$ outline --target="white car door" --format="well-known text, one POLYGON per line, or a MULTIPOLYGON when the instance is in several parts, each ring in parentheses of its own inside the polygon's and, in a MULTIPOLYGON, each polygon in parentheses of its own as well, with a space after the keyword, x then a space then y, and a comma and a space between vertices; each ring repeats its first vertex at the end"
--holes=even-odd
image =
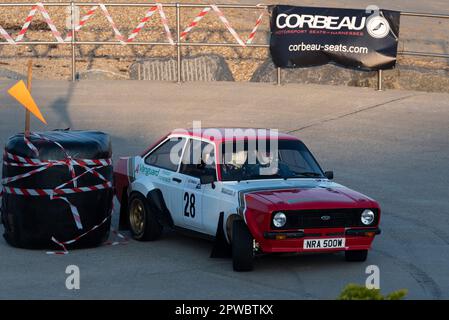
POLYGON ((203 197, 204 191, 210 184, 201 185, 201 177, 206 175, 213 176, 216 181, 216 172, 214 163, 209 163, 211 155, 213 158, 214 150, 214 146, 211 142, 202 141, 196 138, 190 138, 187 143, 180 168, 180 172, 185 181, 184 186, 184 191, 182 196, 183 206, 183 221, 184 227, 200 232, 205 232, 203 215, 205 211, 203 207, 203 197))
POLYGON ((179 214, 181 211, 182 203, 179 202, 177 196, 181 194, 183 190, 183 182, 178 171, 181 158, 181 155, 187 139, 183 137, 170 137, 150 152, 144 159, 144 164, 140 171, 140 173, 145 175, 149 181, 154 184, 156 188, 160 189, 167 207, 170 212, 176 226, 180 223, 179 214))

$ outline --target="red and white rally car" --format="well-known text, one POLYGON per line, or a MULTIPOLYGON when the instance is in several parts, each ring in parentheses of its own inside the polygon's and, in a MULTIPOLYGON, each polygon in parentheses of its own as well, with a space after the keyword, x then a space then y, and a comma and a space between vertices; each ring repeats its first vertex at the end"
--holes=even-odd
POLYGON ((215 239, 218 247, 229 248, 232 254, 234 271, 252 270, 254 255, 258 253, 289 252, 325 252, 344 251, 347 261, 365 261, 375 235, 379 234, 380 208, 378 203, 369 197, 331 181, 333 177, 333 172, 324 172, 304 143, 294 136, 258 129, 206 129, 174 130, 139 156, 120 159, 115 168, 114 180, 117 196, 121 204, 120 225, 128 225, 134 238, 138 240, 155 240, 161 235, 162 227, 166 226, 215 239))

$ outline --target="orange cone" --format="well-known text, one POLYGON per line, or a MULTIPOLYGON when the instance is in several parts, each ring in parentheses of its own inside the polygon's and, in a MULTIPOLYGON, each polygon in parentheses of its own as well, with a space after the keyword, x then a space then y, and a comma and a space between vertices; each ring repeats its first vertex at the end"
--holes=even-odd
POLYGON ((47 123, 33 99, 24 82, 21 80, 8 90, 8 93, 27 109, 41 121, 46 124, 48 124, 47 123))

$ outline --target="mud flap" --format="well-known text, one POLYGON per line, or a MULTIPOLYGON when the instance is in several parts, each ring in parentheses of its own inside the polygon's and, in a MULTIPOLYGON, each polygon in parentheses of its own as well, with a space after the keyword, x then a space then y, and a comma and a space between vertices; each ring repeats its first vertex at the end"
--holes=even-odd
POLYGON ((155 212, 157 219, 161 225, 169 227, 173 227, 174 223, 170 213, 166 205, 162 192, 158 189, 154 189, 147 194, 147 198, 149 202, 150 208, 155 212))
POLYGON ((128 198, 127 191, 125 190, 122 197, 122 201, 120 203, 119 223, 119 231, 124 231, 129 230, 128 213, 128 198))
POLYGON ((223 230, 224 218, 224 212, 221 212, 219 218, 216 235, 213 247, 211 253, 210 258, 228 258, 232 257, 232 252, 231 245, 227 243, 225 235, 223 230))

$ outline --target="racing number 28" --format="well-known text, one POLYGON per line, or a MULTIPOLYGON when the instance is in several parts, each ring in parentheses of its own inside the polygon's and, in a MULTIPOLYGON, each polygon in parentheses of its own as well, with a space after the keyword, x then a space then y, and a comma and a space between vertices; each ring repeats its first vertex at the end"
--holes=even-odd
POLYGON ((190 194, 190 196, 188 192, 185 192, 184 197, 185 204, 184 211, 184 216, 194 218, 195 216, 195 196, 194 194, 190 194))

